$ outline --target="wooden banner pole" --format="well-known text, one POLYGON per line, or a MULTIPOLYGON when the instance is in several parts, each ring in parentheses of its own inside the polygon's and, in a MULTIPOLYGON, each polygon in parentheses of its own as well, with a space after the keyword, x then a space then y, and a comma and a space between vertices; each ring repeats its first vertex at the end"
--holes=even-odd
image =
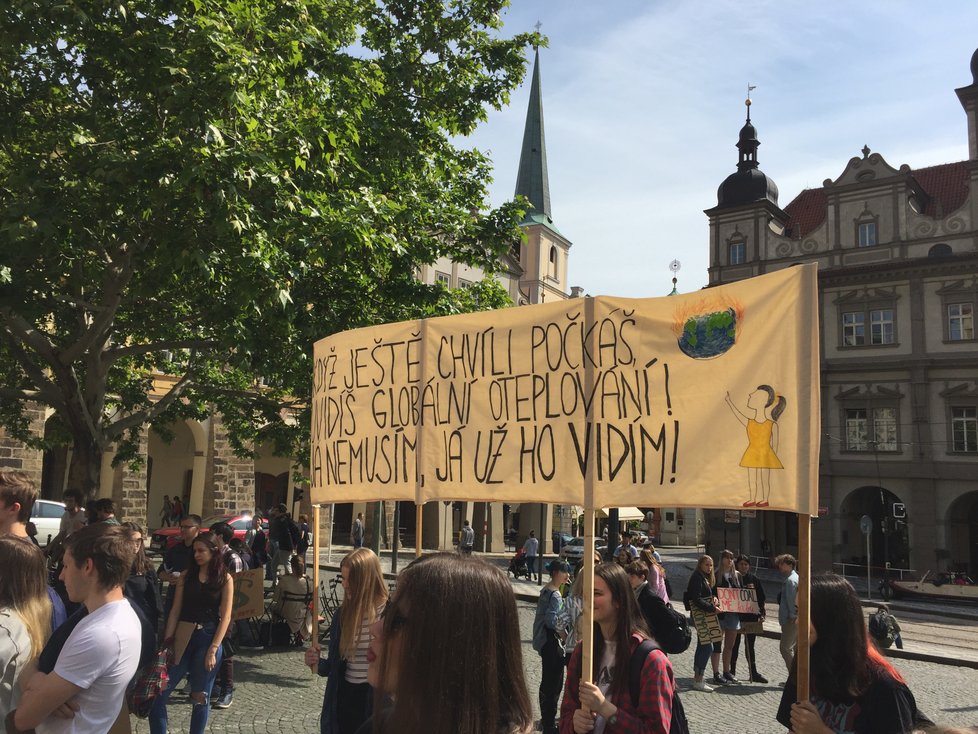
MULTIPOLYGON (((312 634, 311 643, 315 644, 319 639, 319 594, 320 572, 320 552, 321 520, 320 507, 318 504, 313 506, 313 581, 312 586, 314 593, 312 604, 312 634)), ((314 677, 318 671, 318 665, 310 666, 314 677)))
MULTIPOLYGON (((335 504, 330 504, 330 527, 328 535, 327 552, 327 562, 328 564, 332 562, 332 541, 333 539, 332 534, 334 526, 335 512, 335 504)), ((315 510, 318 511, 318 505, 315 510)))
POLYGON ((422 526, 423 504, 416 504, 416 528, 415 551, 415 558, 421 558, 422 540, 422 526))
MULTIPOLYGON (((580 572, 584 573, 583 603, 581 629, 581 642, 582 646, 581 665, 581 681, 592 682, 593 660, 593 599, 594 577, 595 531, 595 508, 590 506, 585 508, 584 533, 584 548, 580 572)), ((581 707, 587 712, 587 706, 581 707)))
POLYGON ((811 517, 806 514, 798 514, 798 566, 799 582, 797 598, 797 610, 796 681, 796 701, 809 701, 810 666, 810 601, 811 563, 811 517))

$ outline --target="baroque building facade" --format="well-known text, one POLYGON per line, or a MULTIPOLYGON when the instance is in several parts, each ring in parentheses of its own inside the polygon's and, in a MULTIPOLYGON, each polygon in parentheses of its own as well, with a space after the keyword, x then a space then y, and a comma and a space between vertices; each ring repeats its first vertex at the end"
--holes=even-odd
MULTIPOLYGON (((818 569, 844 563, 865 564, 868 544, 871 565, 918 571, 959 570, 978 576, 978 347, 974 317, 978 304, 978 50, 971 60, 972 83, 956 90, 967 120, 969 159, 920 168, 892 164, 868 147, 849 160, 837 178, 825 180, 821 187, 803 191, 781 209, 776 185, 757 166, 758 137, 750 118, 740 133, 738 170, 720 185, 717 206, 706 211, 710 224, 710 285, 719 285, 805 262, 819 262, 822 433, 818 488, 820 512, 812 531, 813 562, 818 569), (867 515, 872 523, 868 538, 861 532, 859 520, 867 515)), ((797 547, 795 517, 779 513, 707 513, 710 547, 735 546, 749 553, 791 551, 797 547)))

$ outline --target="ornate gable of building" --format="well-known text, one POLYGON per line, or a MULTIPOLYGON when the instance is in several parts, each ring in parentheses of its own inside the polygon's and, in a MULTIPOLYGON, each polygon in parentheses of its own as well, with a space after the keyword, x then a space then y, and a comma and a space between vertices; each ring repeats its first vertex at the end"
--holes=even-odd
POLYGON ((863 147, 863 157, 852 157, 841 175, 834 181, 827 179, 822 183, 825 188, 836 187, 853 184, 866 183, 899 175, 901 171, 890 166, 880 154, 870 152, 868 147, 863 147))

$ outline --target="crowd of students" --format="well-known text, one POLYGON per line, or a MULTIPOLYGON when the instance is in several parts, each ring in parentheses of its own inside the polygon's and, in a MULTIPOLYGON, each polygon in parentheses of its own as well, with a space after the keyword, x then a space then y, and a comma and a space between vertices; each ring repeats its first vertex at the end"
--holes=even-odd
MULTIPOLYGON (((134 675, 156 653, 156 618, 166 618, 160 641, 171 652, 168 687, 154 701, 149 719, 152 734, 166 734, 169 697, 184 677, 190 678, 190 734, 203 733, 212 703, 232 685, 227 645, 236 572, 250 565, 235 553, 231 528, 221 523, 202 531, 199 518, 187 514, 181 521, 182 542, 165 559, 164 570, 173 591, 164 605, 145 553, 142 529, 131 522, 120 525, 106 504, 84 524, 75 523, 75 510, 65 516, 72 529, 61 537, 60 577, 69 616, 59 615, 47 584, 47 561, 26 534, 26 520, 36 492, 24 473, 0 470, 0 710, 6 731, 108 733, 124 714, 123 696, 134 675)), ((320 732, 334 734, 529 734, 534 728, 514 592, 502 570, 468 554, 432 553, 408 565, 389 592, 377 556, 368 548, 356 548, 340 563, 344 601, 331 626, 327 655, 314 643, 305 654, 305 662, 327 678, 320 732)), ((541 593, 533 630, 533 647, 541 655, 540 727, 545 734, 663 734, 688 730, 672 663, 657 641, 657 620, 645 610, 669 605, 664 570, 658 557, 634 558, 630 552, 628 564, 594 562, 592 668, 583 672, 581 574, 565 595, 571 569, 559 559, 549 564, 550 581, 541 593)), ((796 734, 912 732, 930 725, 898 671, 883 657, 868 634, 859 599, 847 581, 830 573, 811 577, 811 699, 795 702, 793 656, 776 719, 796 734)), ((687 590, 695 630, 694 689, 706 691, 705 664, 712 662, 715 683, 734 684, 741 636, 752 679, 758 680, 753 641, 744 626, 756 621, 721 608, 717 589, 754 587, 759 593, 758 618, 764 614, 763 587, 750 572, 749 559, 724 551, 715 570, 712 557, 701 556, 687 590)), ((294 542, 276 597, 280 605, 290 594, 311 593, 294 542)), ((784 577, 780 608, 788 607, 781 628, 798 622, 793 593, 798 588, 794 558, 782 555, 776 562, 784 577)), ((260 526, 244 547, 256 556, 260 526)), ((294 629, 300 637, 309 636, 305 616, 294 629)))

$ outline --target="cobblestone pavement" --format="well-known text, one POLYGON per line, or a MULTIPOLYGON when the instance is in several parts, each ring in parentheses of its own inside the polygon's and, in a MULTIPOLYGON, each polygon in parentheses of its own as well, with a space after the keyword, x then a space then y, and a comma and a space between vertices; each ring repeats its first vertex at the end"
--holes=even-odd
MULTIPOLYGON (((233 705, 229 709, 212 711, 207 732, 239 732, 243 734, 266 734, 282 732, 317 732, 325 680, 314 675, 302 664, 302 650, 259 650, 243 649, 235 659, 236 688, 233 705)), ((769 685, 747 684, 723 687, 710 695, 691 691, 693 649, 672 658, 676 676, 692 731, 713 734, 765 734, 785 731, 774 718, 783 691, 778 685, 786 676, 776 640, 762 638, 756 643, 760 670, 771 681, 769 685)), ((937 722, 948 725, 978 726, 978 698, 975 693, 976 670, 954 665, 901 659, 892 661, 907 681, 921 709, 937 722)), ((541 674, 539 657, 529 646, 535 605, 522 599, 518 604, 521 626, 527 683, 537 717, 537 695, 541 674)), ((187 696, 175 695, 170 704, 170 734, 187 731, 190 709, 187 696)), ((519 583, 520 598, 538 593, 536 584, 519 583)), ((148 734, 149 728, 145 721, 133 719, 135 733, 148 734)), ((678 582, 681 573, 672 566, 678 561, 669 561, 667 566, 678 582)), ((340 555, 334 552, 334 560, 338 562, 340 555)))

